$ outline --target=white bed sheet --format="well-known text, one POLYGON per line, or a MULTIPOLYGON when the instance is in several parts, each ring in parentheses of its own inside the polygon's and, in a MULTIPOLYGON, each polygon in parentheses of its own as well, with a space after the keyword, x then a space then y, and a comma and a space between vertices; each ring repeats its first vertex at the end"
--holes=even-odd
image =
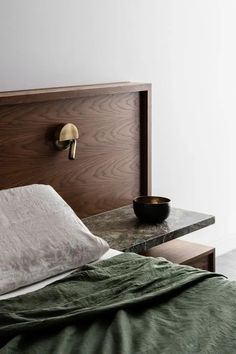
MULTIPOLYGON (((58 280, 62 279, 73 272, 75 270, 72 270, 61 274, 42 281, 23 288, 17 290, 3 295, 0 295, 0 300, 3 300, 26 294, 40 289, 58 280)), ((92 263, 100 262, 98 261, 103 260, 108 259, 121 253, 123 252, 121 252, 113 249, 109 249, 100 259, 92 263)))

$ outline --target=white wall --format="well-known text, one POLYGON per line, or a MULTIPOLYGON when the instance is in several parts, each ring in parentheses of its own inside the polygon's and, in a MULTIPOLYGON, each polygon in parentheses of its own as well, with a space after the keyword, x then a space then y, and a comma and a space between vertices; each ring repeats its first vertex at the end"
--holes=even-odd
POLYGON ((0 0, 0 91, 8 90, 127 80, 153 82, 153 193, 171 197, 175 206, 215 214, 217 219, 217 225, 195 234, 190 238, 219 246, 220 253, 236 245, 235 201, 236 193, 235 143, 236 89, 236 46, 235 42, 236 22, 236 0, 121 0, 39 0, 0 0))

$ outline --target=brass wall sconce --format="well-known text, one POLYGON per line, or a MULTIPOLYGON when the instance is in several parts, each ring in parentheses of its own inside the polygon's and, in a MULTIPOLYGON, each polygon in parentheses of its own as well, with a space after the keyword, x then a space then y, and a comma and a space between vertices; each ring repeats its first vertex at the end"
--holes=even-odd
POLYGON ((76 152, 77 140, 79 137, 79 133, 77 128, 74 124, 70 123, 68 123, 64 125, 59 126, 57 130, 55 136, 55 144, 58 150, 65 150, 69 149, 69 153, 68 158, 71 160, 75 160, 76 152))

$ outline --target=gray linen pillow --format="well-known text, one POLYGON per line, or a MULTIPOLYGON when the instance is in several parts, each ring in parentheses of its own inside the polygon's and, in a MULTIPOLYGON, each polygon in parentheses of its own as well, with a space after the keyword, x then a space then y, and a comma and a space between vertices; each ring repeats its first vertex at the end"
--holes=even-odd
POLYGON ((108 244, 102 239, 93 235, 64 200, 58 194, 51 186, 43 185, 32 185, 28 186, 20 187, 0 191, 0 295, 16 289, 42 280, 71 269, 76 268, 96 260, 102 256, 109 248, 108 244))

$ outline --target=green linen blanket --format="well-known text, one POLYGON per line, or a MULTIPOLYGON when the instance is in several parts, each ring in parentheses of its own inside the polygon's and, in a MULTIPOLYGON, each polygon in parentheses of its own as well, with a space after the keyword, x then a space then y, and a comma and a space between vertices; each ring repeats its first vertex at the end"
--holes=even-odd
POLYGON ((148 353, 175 354, 206 353, 219 354, 236 353, 236 284, 225 279, 221 276, 186 266, 175 265, 161 258, 149 258, 130 253, 124 253, 107 260, 82 267, 71 275, 36 292, 8 300, 0 301, 0 353, 59 354, 75 353, 90 354, 104 354, 121 353, 128 354, 148 353))

